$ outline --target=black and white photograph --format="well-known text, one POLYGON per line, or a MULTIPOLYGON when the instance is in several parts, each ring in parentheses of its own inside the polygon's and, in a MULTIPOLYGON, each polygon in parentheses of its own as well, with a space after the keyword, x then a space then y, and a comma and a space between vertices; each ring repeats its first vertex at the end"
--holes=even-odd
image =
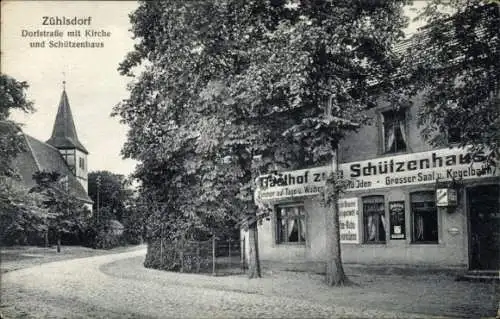
POLYGON ((500 318, 500 0, 281 0, 47 1, 5 0, 1 4, 0 115, 0 318, 500 318))

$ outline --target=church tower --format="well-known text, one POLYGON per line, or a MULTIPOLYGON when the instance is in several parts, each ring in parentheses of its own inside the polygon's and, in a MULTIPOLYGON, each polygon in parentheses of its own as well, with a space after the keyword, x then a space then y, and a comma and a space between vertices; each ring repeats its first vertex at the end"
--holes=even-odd
POLYGON ((68 165, 73 172, 77 179, 82 185, 88 194, 88 167, 87 158, 88 152, 79 140, 77 134, 67 95, 64 87, 61 97, 51 136, 47 143, 53 146, 59 150, 68 165))

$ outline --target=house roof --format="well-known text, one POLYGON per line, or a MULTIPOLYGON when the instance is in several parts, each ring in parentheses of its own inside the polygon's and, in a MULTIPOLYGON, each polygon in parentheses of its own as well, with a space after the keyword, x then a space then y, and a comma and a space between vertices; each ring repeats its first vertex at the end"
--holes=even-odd
POLYGON ((79 140, 77 135, 76 128, 74 122, 67 95, 65 90, 63 90, 60 101, 56 117, 53 128, 52 134, 50 138, 47 143, 59 149, 73 149, 75 148, 87 154, 89 153, 79 140))
MULTIPOLYGON (((417 58, 421 60, 427 60, 428 56, 424 54, 430 51, 447 52, 453 47, 456 54, 451 56, 450 64, 465 60, 464 52, 469 51, 471 46, 476 50, 482 50, 484 54, 491 53, 483 50, 488 49, 497 51, 499 39, 497 35, 498 17, 498 12, 497 5, 493 4, 485 4, 477 7, 476 6, 467 8, 464 12, 456 13, 444 18, 438 19, 417 29, 417 32, 413 34, 408 38, 396 44, 392 52, 401 57, 407 54, 417 54, 417 58), (496 18, 489 22, 483 18, 489 15, 496 18), (478 19, 477 23, 467 22, 467 24, 463 20, 478 19), (487 48, 482 45, 478 47, 482 43, 488 43, 487 48), (413 49, 418 49, 420 52, 409 52, 413 49), (466 42, 464 36, 465 33, 469 35, 466 42), (473 12, 476 18, 469 18, 473 12), (470 45, 472 40, 475 45, 470 45), (492 35, 490 31, 494 32, 492 35)), ((443 55, 448 58, 449 54, 443 55)))
POLYGON ((38 171, 42 171, 51 172, 55 171, 64 176, 68 176, 70 193, 78 199, 87 203, 93 203, 85 190, 71 170, 58 150, 52 146, 26 134, 23 134, 24 136, 26 151, 19 154, 15 159, 13 164, 17 169, 23 183, 27 188, 31 188, 36 185, 36 181, 33 178, 33 174, 38 171))

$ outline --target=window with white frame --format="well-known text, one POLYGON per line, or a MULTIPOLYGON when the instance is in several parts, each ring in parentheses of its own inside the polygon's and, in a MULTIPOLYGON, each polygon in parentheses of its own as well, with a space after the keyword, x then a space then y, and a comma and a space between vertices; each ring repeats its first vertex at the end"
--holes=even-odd
POLYGON ((411 194, 412 231, 412 241, 416 243, 438 243, 438 218, 437 209, 435 201, 435 194, 432 190, 427 192, 418 192, 411 194))
POLYGON ((386 243, 386 224, 385 213, 384 196, 369 196, 363 198, 363 211, 364 243, 386 243))
POLYGON ((404 109, 400 110, 393 110, 387 111, 382 113, 383 123, 383 149, 384 153, 390 153, 403 152, 407 150, 406 122, 406 114, 404 109))
POLYGON ((303 205, 295 205, 293 206, 277 206, 276 211, 276 242, 279 244, 289 243, 304 244, 306 243, 306 232, 305 211, 303 205))

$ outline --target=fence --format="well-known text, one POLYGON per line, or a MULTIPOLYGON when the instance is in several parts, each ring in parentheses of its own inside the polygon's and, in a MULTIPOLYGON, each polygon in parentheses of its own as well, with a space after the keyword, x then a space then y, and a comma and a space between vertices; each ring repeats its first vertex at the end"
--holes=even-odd
POLYGON ((204 241, 195 241, 169 242, 160 239, 155 242, 150 244, 149 251, 156 256, 159 262, 150 262, 150 266, 154 268, 177 270, 184 273, 210 273, 214 275, 219 275, 243 273, 245 269, 245 263, 241 247, 245 247, 239 240, 231 239, 218 239, 214 237, 210 240, 204 241))

